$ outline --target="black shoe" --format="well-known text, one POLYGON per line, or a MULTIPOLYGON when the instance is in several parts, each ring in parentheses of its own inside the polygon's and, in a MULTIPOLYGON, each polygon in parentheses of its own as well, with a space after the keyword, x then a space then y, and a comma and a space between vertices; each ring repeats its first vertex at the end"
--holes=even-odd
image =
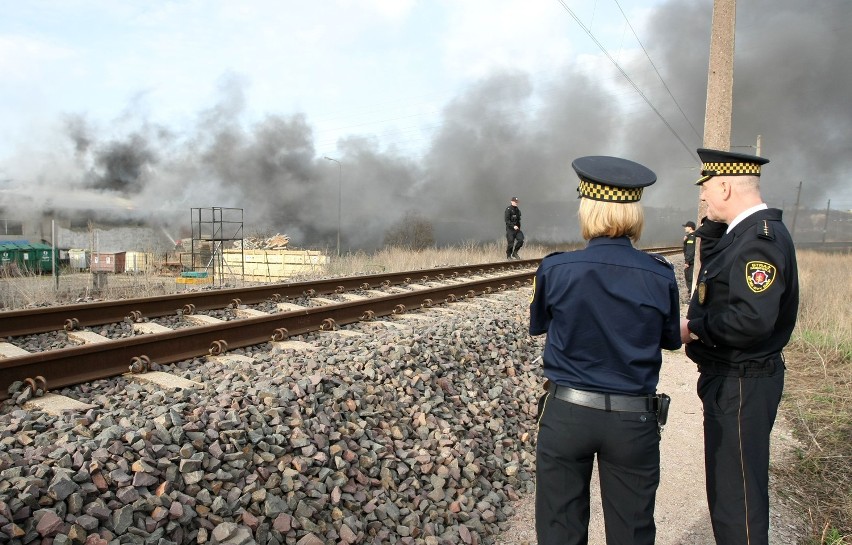
POLYGON ((512 258, 515 259, 519 260, 521 259, 517 253, 513 253, 515 254, 512 254, 512 258))

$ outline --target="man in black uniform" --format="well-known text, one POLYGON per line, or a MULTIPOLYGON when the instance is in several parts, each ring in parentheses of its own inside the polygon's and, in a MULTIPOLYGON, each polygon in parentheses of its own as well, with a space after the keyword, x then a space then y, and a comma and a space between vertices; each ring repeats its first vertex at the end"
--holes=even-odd
POLYGON ((684 267, 684 276, 687 295, 692 287, 695 250, 695 230, 696 226, 693 221, 689 221, 683 224, 685 233, 683 241, 684 267))
POLYGON ((521 229, 521 212, 517 205, 519 201, 517 197, 512 197, 509 205, 504 212, 504 218, 506 229, 506 236, 507 242, 506 259, 519 259, 518 250, 523 246, 524 240, 524 235, 521 229))
POLYGON ((769 161, 761 157, 708 149, 698 149, 702 161, 701 200, 707 204, 707 219, 695 233, 701 240, 700 250, 701 266, 686 318, 681 318, 681 335, 688 357, 698 364, 699 376, 697 389, 704 411, 705 461, 707 497, 717 545, 768 545, 769 520, 768 477, 770 435, 783 389, 785 364, 781 352, 789 340, 795 324, 798 306, 798 281, 796 257, 791 236, 781 220, 781 210, 767 208, 759 194, 760 167, 769 161))

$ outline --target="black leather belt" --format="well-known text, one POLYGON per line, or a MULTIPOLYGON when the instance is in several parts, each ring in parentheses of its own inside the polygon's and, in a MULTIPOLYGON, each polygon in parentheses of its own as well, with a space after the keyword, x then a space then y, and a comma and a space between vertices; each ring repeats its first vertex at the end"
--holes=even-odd
POLYGON ((622 412, 656 412, 658 407, 658 399, 657 395, 634 396, 603 393, 579 390, 564 386, 560 386, 550 383, 548 391, 557 398, 570 403, 600 410, 622 412))

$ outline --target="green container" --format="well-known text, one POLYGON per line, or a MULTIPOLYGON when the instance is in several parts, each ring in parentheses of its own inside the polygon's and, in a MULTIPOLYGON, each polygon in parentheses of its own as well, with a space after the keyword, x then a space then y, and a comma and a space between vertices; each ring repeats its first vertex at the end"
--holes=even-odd
POLYGON ((9 243, 0 245, 0 267, 10 271, 33 273, 39 274, 52 272, 53 256, 53 251, 52 247, 46 244, 40 243, 24 244, 9 243))
POLYGON ((19 260, 19 247, 15 244, 0 244, 0 269, 8 271, 14 268, 16 268, 19 260))
POLYGON ((31 270, 40 273, 51 273, 53 270, 53 258, 54 252, 52 246, 42 243, 32 243, 31 246, 32 257, 31 270))

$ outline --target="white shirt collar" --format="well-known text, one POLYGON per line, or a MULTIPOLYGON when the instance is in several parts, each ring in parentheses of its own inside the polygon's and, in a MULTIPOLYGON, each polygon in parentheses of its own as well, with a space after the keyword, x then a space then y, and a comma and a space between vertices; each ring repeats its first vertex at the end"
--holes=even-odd
POLYGON ((745 210, 735 217, 730 223, 727 228, 726 233, 730 233, 734 227, 746 218, 751 215, 758 211, 768 209, 768 205, 765 203, 761 203, 745 210))

